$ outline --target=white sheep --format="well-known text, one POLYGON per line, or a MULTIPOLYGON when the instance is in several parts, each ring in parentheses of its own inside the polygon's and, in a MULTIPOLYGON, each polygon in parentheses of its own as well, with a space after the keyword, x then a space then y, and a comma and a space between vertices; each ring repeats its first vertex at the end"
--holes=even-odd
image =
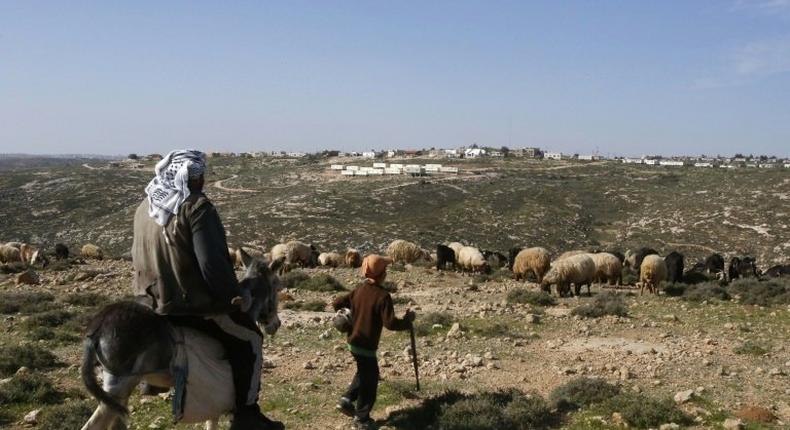
POLYGON ((9 263, 22 262, 21 253, 19 248, 6 244, 0 244, 0 263, 9 263))
POLYGON ((387 255, 392 258, 393 262, 412 263, 418 260, 423 260, 430 261, 430 254, 426 251, 420 248, 417 244, 403 240, 397 239, 390 244, 387 249, 387 255))
POLYGON ((587 251, 579 250, 570 250, 572 251, 568 251, 564 252, 558 256, 555 260, 556 261, 562 260, 569 257, 577 255, 586 254, 587 254, 587 251))
POLYGON ((644 258, 640 267, 640 295, 642 294, 645 288, 647 288, 648 292, 658 294, 658 288, 663 281, 667 279, 667 267, 663 258, 655 254, 651 254, 644 257, 644 258))
POLYGON ((536 277, 538 283, 542 282, 544 276, 548 271, 551 265, 550 254, 545 248, 539 247, 533 247, 522 250, 516 255, 513 266, 513 271, 516 280, 526 279, 527 273, 532 272, 536 277))
POLYGON ((605 282, 611 285, 620 285, 622 282, 622 264, 617 256, 610 253, 602 252, 598 253, 588 254, 592 259, 595 265, 596 271, 594 280, 597 282, 605 282))
POLYGON ((584 284, 588 286, 588 295, 590 292, 590 285, 593 281, 595 274, 595 264, 588 254, 578 254, 559 260, 555 260, 541 282, 541 286, 544 291, 549 291, 552 284, 556 285, 558 295, 563 296, 570 293, 570 285, 573 284, 575 288, 575 293, 578 297, 584 284))
POLYGON ((88 243, 84 245, 81 249, 81 254, 83 258, 92 259, 103 260, 103 252, 101 248, 96 245, 88 243))
POLYGON ((338 267, 344 264, 344 256, 342 256, 338 253, 334 252, 325 252, 318 255, 318 261, 321 266, 332 267, 338 267))
POLYGON ((466 245, 464 245, 459 242, 452 242, 446 245, 453 250, 457 258, 458 254, 459 256, 460 250, 466 245))
POLYGON ((464 246, 459 251, 457 255, 456 261, 460 268, 465 271, 486 273, 490 272, 490 267, 483 255, 476 247, 464 246))

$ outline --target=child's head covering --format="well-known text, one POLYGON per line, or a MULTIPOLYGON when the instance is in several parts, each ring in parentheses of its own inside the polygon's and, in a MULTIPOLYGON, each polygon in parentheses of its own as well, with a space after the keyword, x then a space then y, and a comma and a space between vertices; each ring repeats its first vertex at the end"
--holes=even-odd
POLYGON ((393 262, 391 258, 373 254, 372 254, 365 257, 362 262, 361 271, 362 275, 367 279, 376 284, 380 283, 386 274, 386 267, 393 262))

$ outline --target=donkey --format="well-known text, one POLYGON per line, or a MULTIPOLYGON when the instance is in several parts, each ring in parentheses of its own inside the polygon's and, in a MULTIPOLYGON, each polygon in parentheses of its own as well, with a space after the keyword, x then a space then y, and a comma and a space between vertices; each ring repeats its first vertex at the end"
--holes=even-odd
MULTIPOLYGON (((111 304, 105 307, 90 321, 84 345, 81 374, 85 388, 101 403, 81 430, 93 430, 106 429, 121 430, 126 429, 127 402, 135 387, 143 380, 151 386, 164 388, 175 386, 177 375, 171 371, 178 348, 174 334, 177 330, 163 317, 158 315, 144 305, 129 301, 111 304), (98 384, 95 369, 97 363, 101 366, 103 375, 103 387, 98 384)), ((276 274, 284 260, 277 260, 268 265, 263 261, 246 256, 246 273, 239 286, 250 291, 253 300, 248 313, 268 335, 274 335, 281 325, 277 312, 279 292, 282 286, 276 274)), ((228 380, 230 400, 214 407, 226 409, 215 410, 206 404, 206 430, 216 429, 218 416, 232 412, 232 381, 228 380)), ((217 360, 221 362, 221 347, 216 343, 218 349, 217 360)), ((218 387, 206 387, 210 392, 219 393, 218 387)), ((208 337, 200 334, 198 340, 208 337)))

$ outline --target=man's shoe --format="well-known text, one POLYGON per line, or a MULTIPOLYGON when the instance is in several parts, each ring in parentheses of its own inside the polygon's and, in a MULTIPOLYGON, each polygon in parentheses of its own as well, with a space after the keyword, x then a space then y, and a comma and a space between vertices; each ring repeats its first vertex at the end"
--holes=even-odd
POLYGON ((286 426, 281 422, 271 420, 261 413, 257 405, 252 405, 247 407, 237 410, 233 417, 230 428, 230 430, 284 430, 286 426))
POLYGON ((355 413, 355 408, 353 404, 349 399, 345 397, 341 397, 336 406, 336 410, 345 415, 349 417, 353 417, 355 413))

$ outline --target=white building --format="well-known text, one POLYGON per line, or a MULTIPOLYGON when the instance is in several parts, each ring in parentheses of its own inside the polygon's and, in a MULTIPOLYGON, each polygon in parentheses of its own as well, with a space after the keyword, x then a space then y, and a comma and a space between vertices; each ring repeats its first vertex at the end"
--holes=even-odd
POLYGON ((630 164, 643 164, 643 159, 639 158, 623 158, 622 161, 623 163, 630 164))
POLYGON ((545 159, 556 160, 562 160, 563 156, 563 154, 559 152, 547 152, 543 155, 545 159))
POLYGON ((438 170, 443 173, 453 173, 457 174, 459 170, 458 169, 457 167, 442 167, 438 170))
POLYGON ((387 163, 373 163, 373 167, 383 169, 387 167, 387 163))
POLYGON ((368 158, 372 159, 376 157, 376 153, 373 151, 366 151, 362 153, 362 157, 364 158, 368 158))
POLYGON ((332 170, 344 170, 344 166, 340 164, 334 164, 330 166, 331 171, 332 170))
POLYGON ((486 153, 485 149, 479 148, 470 148, 465 150, 464 154, 466 158, 477 158, 482 157, 486 155, 486 153))
POLYGON ((592 155, 591 154, 587 155, 580 155, 578 156, 578 160, 589 161, 594 161, 599 159, 600 157, 596 155, 592 155))
POLYGON ((390 158, 395 157, 396 153, 396 152, 392 150, 388 150, 386 153, 386 157, 390 158))
POLYGON ((708 168, 713 167, 713 164, 709 162, 697 162, 693 165, 696 167, 701 167, 708 168))
POLYGON ((665 166, 675 166, 675 167, 679 166, 683 166, 685 164, 681 161, 673 160, 661 160, 658 165, 665 166))
POLYGON ((443 149, 442 152, 445 158, 457 158, 459 157, 459 153, 457 149, 443 149))
POLYGON ((659 160, 653 159, 644 159, 643 162, 644 164, 649 165, 657 165, 659 164, 659 160))

